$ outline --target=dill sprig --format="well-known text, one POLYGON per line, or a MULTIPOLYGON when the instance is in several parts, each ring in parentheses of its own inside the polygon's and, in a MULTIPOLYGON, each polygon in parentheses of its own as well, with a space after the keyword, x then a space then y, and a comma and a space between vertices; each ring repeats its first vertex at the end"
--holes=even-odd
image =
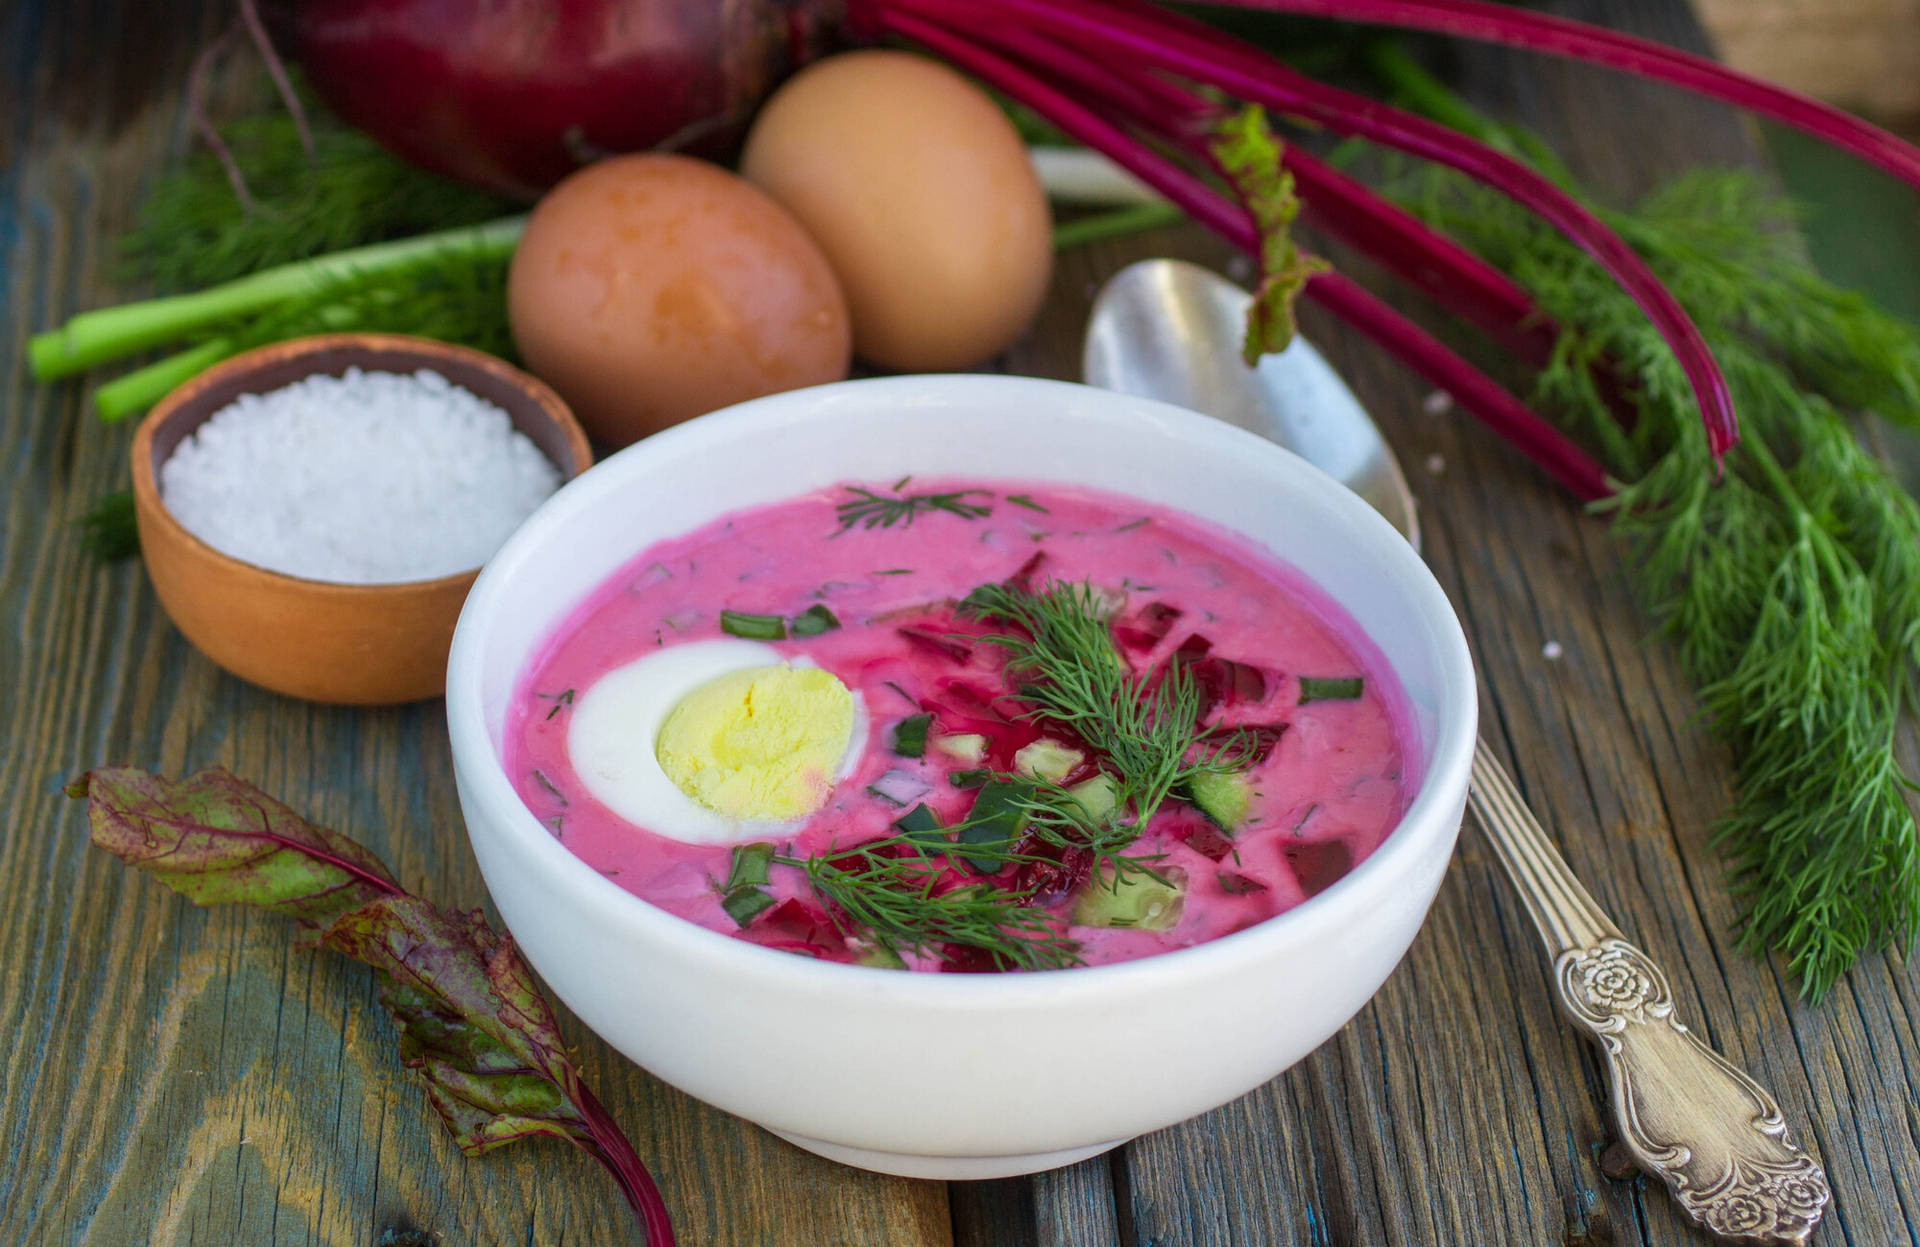
POLYGON ((930 494, 901 494, 906 482, 904 478, 892 488, 892 494, 883 494, 863 487, 850 485, 843 488, 853 497, 836 504, 836 516, 840 525, 834 536, 839 535, 857 526, 870 530, 874 528, 891 528, 897 525, 910 526, 918 515, 935 511, 946 512, 969 520, 989 516, 992 508, 987 504, 966 501, 970 495, 992 496, 988 490, 972 489, 930 494))
POLYGON ((157 182, 141 207, 138 223, 119 243, 131 276, 151 281, 164 292, 197 289, 312 256, 414 234, 488 221, 515 210, 510 202, 417 169, 309 102, 314 154, 308 156, 291 115, 278 108, 244 117, 222 127, 223 135, 253 192, 251 205, 242 205, 213 153, 198 149, 157 182))
POLYGON ((1636 581, 1736 762, 1735 804, 1713 831, 1742 914, 1742 942, 1751 953, 1779 950, 1808 998, 1819 998, 1858 957, 1889 945, 1910 945, 1920 927, 1920 843, 1894 744, 1902 717, 1920 703, 1920 509, 1848 428, 1847 414, 1868 411, 1909 426, 1920 424, 1920 338, 1911 327, 1819 277, 1808 262, 1792 209, 1746 171, 1698 169, 1605 220, 1645 257, 1706 334, 1742 415, 1743 435, 1716 481, 1684 376, 1657 332, 1586 257, 1502 199, 1440 173, 1402 183, 1404 201, 1518 280, 1565 328, 1552 365, 1540 378, 1539 399, 1593 439, 1625 484, 1608 504, 1636 581), (1595 380, 1607 368, 1627 379, 1634 420, 1622 425, 1595 380))
MULTIPOLYGON (((1201 775, 1244 770, 1250 758, 1251 740, 1237 733, 1203 748, 1199 688, 1188 668, 1171 662, 1154 678, 1132 671, 1115 647, 1111 631, 1112 606, 1106 594, 1088 582, 1054 582, 1037 592, 1008 582, 979 586, 961 604, 960 611, 986 621, 1012 624, 1018 630, 987 633, 982 639, 1005 650, 1016 694, 1036 718, 1060 723, 1103 757, 1119 790, 1118 808, 1130 816, 1131 837, 1137 835, 1167 797, 1201 775)), ((1055 806, 1074 805, 1065 792, 1055 806)))
MULTIPOLYGON (((843 850, 802 859, 776 855, 773 862, 802 869, 812 890, 846 931, 896 959, 905 953, 925 954, 946 946, 966 947, 986 955, 997 967, 1030 970, 1058 969, 1081 964, 1078 943, 1062 934, 1060 920, 1030 902, 1033 894, 984 879, 952 888, 941 857, 950 850, 944 838, 918 833, 901 833, 843 850)), ((1007 848, 968 844, 965 855, 989 860, 995 867, 1042 859, 1007 848)))

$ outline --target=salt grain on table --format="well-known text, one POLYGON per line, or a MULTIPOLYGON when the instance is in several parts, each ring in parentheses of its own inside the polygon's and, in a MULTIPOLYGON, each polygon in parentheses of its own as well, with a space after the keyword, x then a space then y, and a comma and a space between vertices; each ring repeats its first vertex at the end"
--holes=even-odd
POLYGON ((560 483, 559 471, 499 408, 429 370, 406 374, 350 370, 342 377, 317 375, 262 395, 244 395, 200 426, 161 466, 160 489, 167 510, 195 535, 223 553, 267 569, 309 579, 361 585, 439 578, 478 568, 560 483))

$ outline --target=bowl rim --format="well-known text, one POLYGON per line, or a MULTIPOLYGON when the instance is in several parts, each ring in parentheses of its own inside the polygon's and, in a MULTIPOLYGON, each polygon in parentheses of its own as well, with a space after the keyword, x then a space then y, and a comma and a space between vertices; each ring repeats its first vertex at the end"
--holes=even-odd
POLYGON ((866 996, 877 990, 910 1007, 1020 1007, 1125 991, 1204 970, 1227 975, 1260 962, 1266 948, 1318 923, 1337 908, 1353 908, 1371 880, 1416 869, 1423 850, 1450 858, 1477 732, 1477 693, 1470 654, 1456 611, 1418 553, 1363 500, 1306 460, 1259 436, 1170 404, 1064 381, 996 374, 916 374, 830 383, 754 399, 683 422, 624 449, 564 486, 525 521, 482 570, 457 622, 449 661, 445 702, 449 736, 464 803, 481 802, 516 851, 553 870, 564 889, 657 946, 726 966, 744 980, 776 975, 785 985, 866 996), (1116 963, 1045 972, 964 974, 906 973, 805 957, 734 938, 658 908, 604 876, 561 844, 522 803, 494 749, 482 706, 484 634, 518 567, 538 557, 547 533, 643 474, 650 459, 694 451, 708 444, 751 443, 756 431, 833 418, 842 400, 854 395, 896 408, 919 401, 969 397, 1002 402, 1095 395, 1109 417, 1149 425, 1178 420, 1182 436, 1215 439, 1237 454, 1269 457, 1322 494, 1368 551, 1400 565, 1397 579, 1435 629, 1440 695, 1435 734, 1419 791, 1377 849, 1320 893, 1253 926, 1202 943, 1116 963))
MULTIPOLYGON (((154 471, 153 444, 160 430, 181 409, 212 388, 276 362, 295 360, 341 348, 412 353, 436 357, 454 370, 466 369, 489 374, 523 392, 559 429, 573 462, 555 464, 562 474, 561 489, 595 465, 584 430, 568 406, 548 384, 499 357, 466 345, 401 333, 345 331, 301 336, 252 347, 200 372, 169 391, 139 422, 131 446, 132 494, 147 518, 161 527, 165 537, 233 574, 260 577, 321 596, 357 596, 380 592, 434 594, 467 585, 479 575, 479 566, 432 578, 361 583, 316 579, 264 567, 219 550, 186 527, 167 507, 154 471)), ((449 382, 460 386, 458 377, 448 376, 449 382)))

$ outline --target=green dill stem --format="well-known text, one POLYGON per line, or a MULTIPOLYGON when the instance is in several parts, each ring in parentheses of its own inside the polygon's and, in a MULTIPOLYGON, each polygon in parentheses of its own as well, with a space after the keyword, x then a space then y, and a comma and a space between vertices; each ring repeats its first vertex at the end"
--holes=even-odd
POLYGON ((1184 219, 1184 214, 1171 203, 1151 203, 1132 206, 1082 217, 1054 226, 1051 243, 1057 252, 1111 238, 1124 236, 1177 223, 1184 219))
POLYGON ((144 411, 152 406, 178 385, 235 353, 235 344, 229 338, 217 338, 162 359, 103 384, 94 391, 93 401, 97 413, 104 422, 113 423, 144 411))
POLYGON ((262 271, 202 291, 80 313, 60 328, 33 336, 27 346, 33 377, 42 382, 69 376, 107 361, 172 341, 201 328, 254 312, 311 292, 331 281, 425 265, 446 251, 465 251, 481 257, 511 255, 527 220, 522 216, 342 251, 262 271))

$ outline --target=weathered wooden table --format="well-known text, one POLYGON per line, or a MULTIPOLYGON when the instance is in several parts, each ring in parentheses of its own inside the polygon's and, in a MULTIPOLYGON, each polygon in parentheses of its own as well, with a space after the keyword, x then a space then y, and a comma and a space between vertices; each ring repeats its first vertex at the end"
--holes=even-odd
MULTIPOLYGON (((0 1243, 550 1244, 624 1242, 627 1217, 598 1168, 560 1143, 536 1143, 473 1162, 456 1153, 398 1060, 368 972, 341 959, 295 951, 286 922, 235 911, 202 912, 91 848, 62 781, 92 764, 122 761, 174 773, 223 762, 323 822, 365 839, 418 892, 464 906, 485 898, 459 823, 439 705, 367 713, 321 708, 269 696, 216 671, 173 632, 135 563, 98 570, 80 550, 74 517, 125 479, 129 431, 94 421, 82 385, 32 386, 20 350, 25 333, 117 296, 110 243, 183 133, 179 92, 186 66, 226 7, 127 0, 18 0, 0 6, 0 386, 0 884, 0 1036, 0 1243)), ((1233 1104, 1075 1167, 1022 1180, 945 1185, 876 1176, 825 1162, 659 1084, 565 1017, 586 1073, 652 1166, 688 1244, 1543 1244, 1669 1244, 1696 1241, 1659 1188, 1604 1177, 1598 1157, 1608 1139, 1594 1059, 1550 1007, 1544 964, 1525 916, 1471 826, 1429 921, 1403 965, 1356 1021, 1284 1077, 1233 1104)), ((1714 1044, 1773 1088, 1831 1174, 1837 1205, 1821 1242, 1920 1243, 1920 983, 1900 958, 1868 959, 1817 1009, 1799 1005, 1779 967, 1741 956, 1706 828, 1728 798, 1728 765, 1702 731, 1668 649, 1648 641, 1605 530, 1459 416, 1424 414, 1419 384, 1326 322, 1307 325, 1381 419, 1409 468, 1428 528, 1427 556, 1462 615, 1485 681, 1484 726, 1577 869, 1620 922, 1674 971, 1681 1005, 1714 1044)), ((1475 93, 1545 129, 1598 185, 1625 196, 1694 158, 1751 159, 1743 129, 1725 113, 1594 71, 1476 50, 1456 64, 1475 93)), ((1070 378, 1091 293, 1105 274, 1146 253, 1226 259, 1199 233, 1175 229, 1065 257, 1043 318, 1006 368, 1070 378)), ((1681 43, 1699 38, 1680 0, 1556 5, 1681 43)))

